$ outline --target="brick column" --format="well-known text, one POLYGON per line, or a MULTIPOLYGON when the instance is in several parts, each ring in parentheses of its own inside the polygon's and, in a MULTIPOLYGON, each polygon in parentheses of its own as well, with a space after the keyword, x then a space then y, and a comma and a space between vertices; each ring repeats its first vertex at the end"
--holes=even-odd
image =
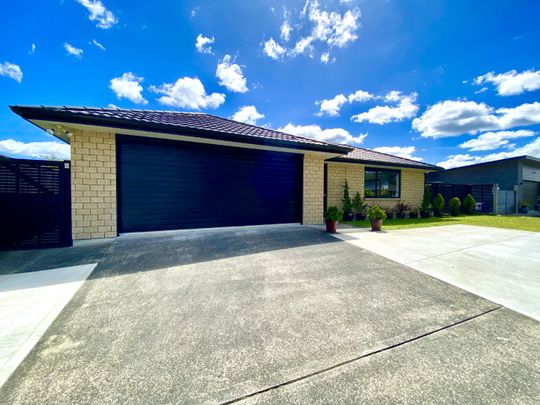
POLYGON ((91 131, 84 131, 78 130, 73 132, 71 139, 71 175, 73 240, 83 239, 117 237, 116 198, 116 145, 115 134, 111 132, 91 131))
POLYGON ((310 154, 304 154, 304 161, 303 186, 303 224, 321 224, 323 221, 323 209, 324 175, 324 158, 322 155, 310 154))

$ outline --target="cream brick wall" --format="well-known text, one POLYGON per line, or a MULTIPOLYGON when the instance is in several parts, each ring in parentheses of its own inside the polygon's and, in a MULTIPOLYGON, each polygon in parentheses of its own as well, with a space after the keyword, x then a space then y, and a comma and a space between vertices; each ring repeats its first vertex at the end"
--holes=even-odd
POLYGON ((113 237, 117 237, 116 198, 116 147, 115 134, 111 132, 82 131, 78 130, 73 132, 71 139, 71 176, 72 198, 72 227, 73 239, 83 239, 113 237))
POLYGON ((303 224, 321 224, 323 221, 323 204, 324 182, 324 158, 322 155, 310 154, 305 154, 304 157, 303 184, 303 224))
MULTIPOLYGON (((327 202, 328 206, 335 205, 342 209, 342 202, 343 188, 346 178, 350 187, 350 194, 352 199, 356 192, 360 192, 361 196, 364 196, 364 180, 365 166, 361 164, 327 163, 328 168, 327 187, 327 202)), ((376 199, 370 198, 365 201, 371 205, 376 204, 388 210, 392 208, 399 202, 405 202, 413 208, 418 208, 421 204, 424 187, 424 171, 420 169, 411 169, 401 168, 401 198, 381 199, 376 199)))

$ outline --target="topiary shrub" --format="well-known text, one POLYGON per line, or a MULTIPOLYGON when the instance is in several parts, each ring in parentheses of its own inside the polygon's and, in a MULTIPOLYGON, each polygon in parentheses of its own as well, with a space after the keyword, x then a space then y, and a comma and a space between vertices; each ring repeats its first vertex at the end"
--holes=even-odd
POLYGON ((454 197, 449 201, 449 205, 450 213, 452 216, 459 216, 460 214, 461 201, 460 200, 458 197, 454 197))
POLYGON ((352 201, 350 195, 350 189, 347 180, 345 180, 345 184, 344 187, 342 200, 343 206, 343 215, 346 221, 349 221, 353 219, 353 206, 352 201))
POLYGON ((431 196, 432 194, 428 185, 425 185, 424 189, 424 193, 420 209, 420 214, 422 218, 429 218, 431 215, 431 208, 432 210, 431 201, 431 196))
POLYGON ((467 194, 463 201, 463 208, 466 214, 474 214, 476 209, 476 202, 474 198, 471 194, 467 194))
POLYGON ((445 206, 445 201, 441 193, 438 193, 435 198, 433 202, 433 208, 437 217, 442 217, 444 208, 445 206))

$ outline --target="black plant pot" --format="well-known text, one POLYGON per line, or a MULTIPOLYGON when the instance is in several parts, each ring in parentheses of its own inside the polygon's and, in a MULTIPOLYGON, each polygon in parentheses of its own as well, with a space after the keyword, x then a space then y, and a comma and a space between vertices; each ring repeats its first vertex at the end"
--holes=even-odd
POLYGON ((364 221, 366 219, 366 215, 361 213, 357 213, 355 217, 357 221, 364 221))
POLYGON ((397 213, 396 215, 398 219, 405 219, 406 215, 405 213, 397 213))
POLYGON ((344 213, 343 218, 344 221, 352 221, 354 218, 354 214, 352 213, 344 213))
POLYGON ((418 218, 418 213, 416 212, 410 212, 409 214, 409 218, 415 219, 418 218))
POLYGON ((420 214, 421 218, 428 218, 432 215, 429 214, 431 213, 426 211, 421 211, 420 214))

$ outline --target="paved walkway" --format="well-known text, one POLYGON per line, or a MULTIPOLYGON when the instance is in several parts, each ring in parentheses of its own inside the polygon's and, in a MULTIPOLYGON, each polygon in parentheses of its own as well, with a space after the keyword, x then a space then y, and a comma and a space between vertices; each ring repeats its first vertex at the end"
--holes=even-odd
POLYGON ((462 225, 445 226, 398 230, 386 232, 375 233, 364 230, 344 229, 338 237, 352 244, 408 266, 538 320, 540 320, 540 233, 485 227, 462 225))
POLYGON ((89 264, 18 274, 0 275, 0 388, 19 365, 70 300, 97 264, 89 264))

